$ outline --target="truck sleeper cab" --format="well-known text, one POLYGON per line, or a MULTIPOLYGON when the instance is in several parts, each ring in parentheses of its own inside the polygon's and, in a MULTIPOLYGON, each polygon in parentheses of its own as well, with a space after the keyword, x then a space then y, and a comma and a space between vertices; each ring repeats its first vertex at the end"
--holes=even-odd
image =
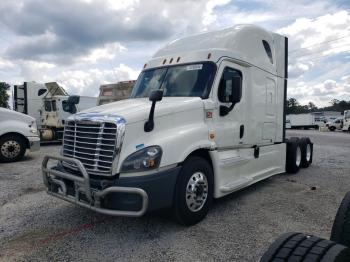
POLYGON ((141 216, 147 211, 163 208, 172 208, 175 217, 181 224, 192 225, 203 219, 207 213, 213 198, 219 198, 273 175, 288 172, 297 173, 299 168, 311 165, 313 146, 309 138, 285 138, 285 108, 287 81, 287 38, 252 25, 238 25, 228 29, 196 35, 173 41, 158 51, 144 67, 132 91, 130 99, 104 105, 75 114, 66 120, 61 157, 45 156, 43 163, 43 177, 48 193, 62 199, 104 214, 130 216, 141 216), (48 168, 49 160, 58 160, 57 166, 48 168))

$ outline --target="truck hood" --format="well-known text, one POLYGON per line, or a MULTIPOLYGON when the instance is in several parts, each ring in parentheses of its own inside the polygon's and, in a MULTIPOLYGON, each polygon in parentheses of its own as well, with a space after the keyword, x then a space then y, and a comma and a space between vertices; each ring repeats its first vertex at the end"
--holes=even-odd
MULTIPOLYGON (((140 121, 144 121, 148 119, 149 114, 152 102, 147 98, 136 98, 132 99, 128 99, 115 102, 99 106, 82 111, 72 116, 72 117, 76 118, 103 117, 113 117, 122 119, 126 121, 126 123, 132 123, 140 121)), ((163 116, 168 114, 172 114, 183 111, 188 111, 199 108, 203 108, 203 103, 201 98, 197 97, 164 97, 161 101, 157 102, 155 108, 155 118, 163 116)))
POLYGON ((3 108, 0 108, 0 120, 4 119, 8 120, 8 119, 20 121, 27 122, 25 123, 32 124, 34 121, 35 123, 35 118, 32 117, 22 113, 20 113, 16 111, 11 110, 3 108))

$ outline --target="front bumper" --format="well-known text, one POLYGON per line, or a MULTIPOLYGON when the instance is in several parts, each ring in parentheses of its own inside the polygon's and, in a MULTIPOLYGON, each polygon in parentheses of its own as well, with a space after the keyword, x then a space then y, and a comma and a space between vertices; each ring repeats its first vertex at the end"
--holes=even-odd
POLYGON ((40 150, 40 138, 37 136, 33 136, 35 137, 27 137, 27 138, 29 142, 29 148, 31 152, 38 151, 40 150))
POLYGON ((135 177, 121 178, 110 181, 93 178, 91 178, 80 161, 72 158, 51 156, 45 156, 42 165, 43 179, 47 189, 47 193, 56 197, 103 214, 118 216, 126 216, 137 217, 141 216, 147 211, 153 210, 165 207, 171 206, 177 177, 181 167, 178 167, 151 175, 135 177), (63 168, 59 166, 48 168, 47 163, 50 160, 66 161, 74 164, 78 167, 79 175, 70 173, 63 168))

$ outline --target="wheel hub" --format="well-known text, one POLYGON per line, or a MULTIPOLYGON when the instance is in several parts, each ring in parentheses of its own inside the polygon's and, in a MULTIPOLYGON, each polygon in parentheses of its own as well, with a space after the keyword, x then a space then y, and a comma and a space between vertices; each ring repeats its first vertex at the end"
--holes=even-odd
POLYGON ((311 158, 311 147, 309 143, 308 143, 306 147, 306 160, 309 162, 311 158))
POLYGON ((298 166, 299 168, 301 161, 301 150, 299 146, 298 145, 296 152, 296 166, 298 166))
POLYGON ((188 208, 193 212, 195 212, 199 211, 203 207, 206 202, 208 195, 208 182, 206 177, 204 173, 200 172, 195 172, 190 178, 187 185, 186 192, 186 203, 188 208))
POLYGON ((20 146, 18 142, 17 141, 9 140, 10 141, 6 141, 1 147, 1 152, 4 157, 9 158, 14 158, 18 156, 20 152, 20 146))

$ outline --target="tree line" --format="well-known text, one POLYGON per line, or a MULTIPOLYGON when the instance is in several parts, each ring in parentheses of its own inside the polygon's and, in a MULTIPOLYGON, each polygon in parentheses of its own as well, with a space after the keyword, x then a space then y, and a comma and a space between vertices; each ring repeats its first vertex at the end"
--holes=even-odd
POLYGON ((350 110, 350 101, 341 100, 335 99, 331 100, 330 105, 331 106, 322 107, 318 107, 312 102, 310 102, 306 105, 302 105, 294 98, 289 98, 287 101, 287 106, 286 113, 289 114, 297 114, 314 112, 329 111, 335 111, 342 112, 342 114, 344 110, 350 110))
MULTIPOLYGON (((295 114, 315 112, 324 111, 335 111, 342 112, 345 110, 350 110, 350 101, 340 100, 334 99, 330 102, 331 106, 322 107, 318 108, 313 102, 310 102, 306 105, 302 105, 294 98, 289 98, 287 101, 287 108, 286 113, 289 114, 295 114)), ((0 82, 0 107, 9 108, 9 97, 8 92, 10 89, 10 85, 4 82, 0 82)))

